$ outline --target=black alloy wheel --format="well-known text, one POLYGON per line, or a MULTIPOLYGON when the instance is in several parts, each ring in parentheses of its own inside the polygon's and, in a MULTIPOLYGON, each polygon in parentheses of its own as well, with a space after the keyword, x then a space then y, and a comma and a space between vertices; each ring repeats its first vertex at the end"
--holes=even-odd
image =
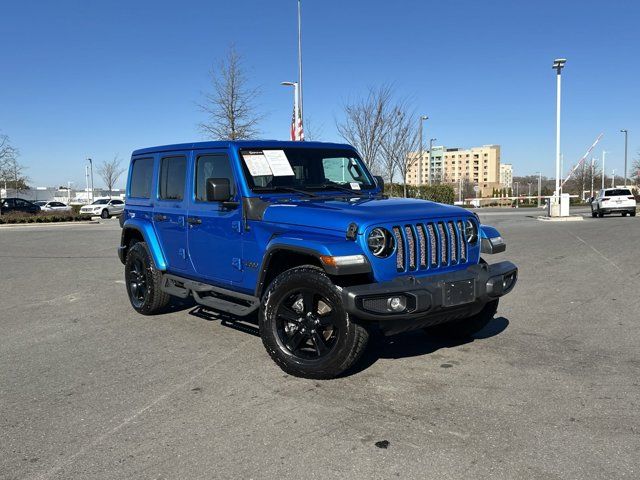
POLYGON ((338 322, 334 317, 334 310, 329 300, 308 288, 301 288, 282 298, 276 308, 276 325, 279 343, 291 354, 302 359, 316 359, 328 355, 335 346, 339 331, 338 322))
POLYGON ((139 308, 143 305, 148 294, 148 286, 146 278, 146 274, 144 266, 140 258, 135 258, 132 263, 128 272, 127 285, 129 289, 131 301, 134 305, 134 307, 139 308))

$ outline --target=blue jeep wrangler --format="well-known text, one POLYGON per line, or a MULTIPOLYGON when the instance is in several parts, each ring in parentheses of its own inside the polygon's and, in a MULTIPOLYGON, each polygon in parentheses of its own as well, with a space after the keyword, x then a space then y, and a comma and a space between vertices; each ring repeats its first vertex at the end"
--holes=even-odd
POLYGON ((388 335, 419 328, 435 333, 461 336, 473 334, 487 324, 496 313, 499 297, 511 291, 517 280, 517 266, 507 261, 488 265, 479 255, 504 251, 505 245, 496 229, 480 224, 477 215, 462 208, 414 199, 384 197, 382 178, 372 176, 354 148, 343 144, 305 142, 237 141, 169 145, 134 151, 129 170, 122 235, 118 254, 125 267, 126 288, 134 310, 146 315, 161 312, 172 296, 184 299, 191 295, 200 306, 242 317, 258 311, 259 332, 270 356, 286 373, 309 378, 333 378, 351 367, 363 353, 372 327, 388 335))

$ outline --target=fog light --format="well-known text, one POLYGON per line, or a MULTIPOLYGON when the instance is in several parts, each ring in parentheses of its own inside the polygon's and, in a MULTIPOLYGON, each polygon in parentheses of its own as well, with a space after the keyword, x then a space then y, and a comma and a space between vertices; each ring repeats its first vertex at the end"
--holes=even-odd
POLYGON ((394 312, 400 312, 405 310, 407 305, 406 298, 403 296, 398 296, 394 297, 390 297, 387 302, 389 309, 394 312))

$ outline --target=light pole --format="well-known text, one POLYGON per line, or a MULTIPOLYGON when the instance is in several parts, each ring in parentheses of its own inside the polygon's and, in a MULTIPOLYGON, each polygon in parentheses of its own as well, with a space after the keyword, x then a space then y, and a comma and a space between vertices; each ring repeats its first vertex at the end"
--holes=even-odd
POLYGON ((91 186, 91 203, 93 203, 94 199, 94 187, 93 170, 92 159, 90 158, 86 159, 88 160, 90 166, 91 186))
POLYGON ((624 166, 624 185, 626 188, 627 184, 627 166, 628 136, 628 131, 625 129, 621 129, 620 132, 624 133, 625 139, 625 145, 624 166))
POLYGON ((528 203, 530 202, 531 192, 531 187, 532 183, 530 182, 528 182, 528 200, 527 204, 528 203))
MULTIPOLYGON (((301 0, 298 0, 298 7, 297 11, 298 21, 298 82, 299 90, 298 99, 299 105, 300 129, 303 133, 303 106, 302 83, 302 43, 301 20, 301 0)), ((305 138, 302 136, 301 141, 305 138)))
POLYGON ((70 204, 71 200, 71 185, 75 182, 68 181, 67 184, 68 182, 67 188, 68 186, 68 204, 70 204))
POLYGON ((423 164, 422 166, 423 160, 423 122, 427 120, 428 116, 422 114, 419 118, 419 154, 418 165, 417 186, 421 186, 423 182, 422 172, 423 164))
POLYGON ((604 189, 605 187, 605 179, 606 175, 605 164, 605 157, 607 152, 603 150, 602 155, 602 172, 601 189, 604 189))
POLYGON ((293 122, 290 133, 290 140, 295 141, 302 140, 303 138, 300 134, 302 131, 302 124, 300 116, 300 100, 299 93, 300 95, 299 84, 296 82, 281 82, 281 85, 286 86, 292 86, 294 90, 293 107, 294 111, 293 122))
POLYGON ((541 171, 537 172, 539 176, 538 181, 538 198, 537 205, 539 209, 541 205, 541 171))
POLYGON ((516 196, 515 194, 516 200, 516 208, 520 207, 519 206, 519 182, 515 181, 517 182, 512 182, 515 184, 516 188, 516 196))
POLYGON ((566 59, 560 58, 554 60, 552 68, 556 69, 557 85, 556 119, 556 168, 555 191, 554 195, 555 197, 555 202, 558 207, 557 216, 560 216, 559 202, 560 188, 560 130, 561 108, 561 72, 566 62, 566 59))
POLYGON ((595 159, 596 158, 592 157, 591 166, 591 190, 590 197, 593 197, 594 195, 594 173, 595 159))
MULTIPOLYGON (((431 180, 432 162, 432 153, 433 143, 438 139, 434 138, 431 138, 429 142, 429 151, 428 160, 429 166, 430 178, 431 180)), ((431 181, 430 179, 430 183, 431 185, 431 181)))
POLYGON ((614 188, 615 184, 614 186, 615 180, 615 169, 613 169, 612 172, 611 184, 611 188, 614 188))

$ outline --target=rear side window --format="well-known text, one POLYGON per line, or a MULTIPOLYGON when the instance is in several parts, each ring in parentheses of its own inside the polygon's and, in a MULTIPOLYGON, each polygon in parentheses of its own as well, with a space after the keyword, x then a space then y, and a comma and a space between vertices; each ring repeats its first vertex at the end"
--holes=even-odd
POLYGON ((182 156, 177 156, 173 157, 166 157, 162 159, 160 173, 160 179, 159 198, 167 200, 182 200, 184 197, 186 166, 186 157, 182 156))
POLYGON ((153 158, 141 158, 135 160, 132 167, 130 185, 130 197, 147 199, 151 197, 153 166, 154 162, 153 158))
POLYGON ((206 201, 206 189, 207 179, 212 178, 228 178, 230 183, 230 191, 232 199, 235 195, 235 183, 233 173, 227 154, 213 154, 211 155, 203 155, 198 157, 196 163, 195 188, 195 196, 197 201, 206 201))
POLYGON ((629 189, 615 189, 611 190, 606 190, 605 193, 605 197, 626 196, 630 196, 632 195, 629 189))

